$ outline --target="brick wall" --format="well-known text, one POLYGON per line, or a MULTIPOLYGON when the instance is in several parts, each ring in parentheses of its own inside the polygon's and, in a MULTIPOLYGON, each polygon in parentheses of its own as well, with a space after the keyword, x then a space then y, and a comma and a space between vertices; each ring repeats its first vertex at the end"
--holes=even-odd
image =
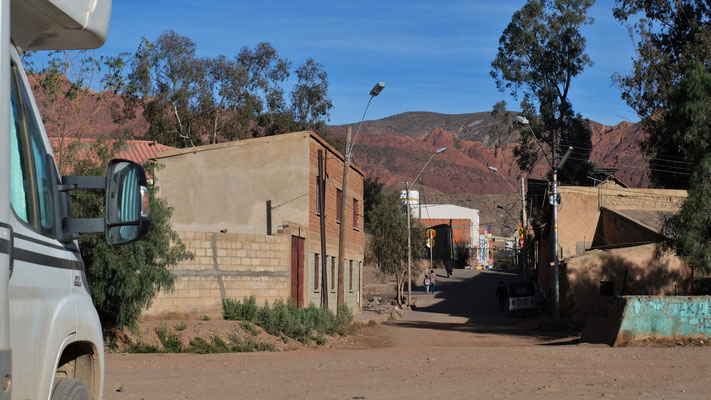
POLYGON ((271 304, 275 299, 288 299, 290 295, 290 235, 253 235, 241 234, 179 231, 178 234, 188 250, 194 254, 194 260, 183 262, 171 271, 176 275, 175 285, 172 291, 161 291, 148 309, 144 311, 143 317, 176 318, 198 317, 204 315, 218 317, 222 315, 222 300, 226 298, 240 299, 254 295, 259 305, 267 301, 271 304))

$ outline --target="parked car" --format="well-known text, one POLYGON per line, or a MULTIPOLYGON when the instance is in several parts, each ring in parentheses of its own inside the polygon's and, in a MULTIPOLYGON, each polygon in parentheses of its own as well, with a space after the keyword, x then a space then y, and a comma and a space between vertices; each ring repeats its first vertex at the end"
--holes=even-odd
POLYGON ((528 282, 514 282, 509 284, 509 312, 512 314, 519 311, 523 316, 527 312, 537 313, 537 307, 534 288, 532 283, 528 282))

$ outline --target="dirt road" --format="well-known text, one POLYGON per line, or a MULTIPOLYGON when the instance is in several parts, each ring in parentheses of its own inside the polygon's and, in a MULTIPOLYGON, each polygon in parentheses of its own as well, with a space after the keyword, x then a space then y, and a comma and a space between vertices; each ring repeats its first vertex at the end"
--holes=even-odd
POLYGON ((440 278, 436 295, 417 294, 421 307, 407 313, 402 320, 364 328, 359 335, 331 344, 335 348, 273 353, 249 353, 212 355, 168 354, 146 355, 108 354, 104 398, 109 399, 387 399, 404 398, 445 399, 510 398, 616 398, 689 399, 706 398, 711 382, 711 372, 707 366, 711 351, 704 347, 652 348, 610 348, 577 343, 577 338, 555 330, 545 317, 513 318, 498 312, 494 296, 495 287, 499 280, 517 279, 513 276, 492 272, 457 271, 454 279, 440 278))

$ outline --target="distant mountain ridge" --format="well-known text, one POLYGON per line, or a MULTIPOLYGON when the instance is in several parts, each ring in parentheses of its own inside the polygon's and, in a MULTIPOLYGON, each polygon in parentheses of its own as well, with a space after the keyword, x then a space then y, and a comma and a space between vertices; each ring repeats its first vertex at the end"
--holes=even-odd
MULTIPOLYGON (((429 112, 407 112, 377 120, 364 121, 353 156, 353 161, 370 174, 378 177, 387 185, 403 185, 407 181, 413 179, 436 148, 447 147, 447 152, 433 158, 432 163, 422 174, 423 184, 445 194, 466 193, 483 194, 510 193, 511 189, 501 177, 491 172, 487 167, 494 166, 514 184, 520 173, 513 155, 515 136, 496 146, 491 133, 495 122, 490 112, 463 114, 441 114, 429 112)), ((599 167, 617 168, 616 177, 632 187, 649 187, 649 170, 638 144, 646 135, 639 125, 625 121, 611 127, 590 120, 592 132, 592 148, 590 160, 599 167)), ((530 176, 536 178, 545 178, 548 168, 542 159, 536 166, 530 176)), ((344 136, 347 125, 355 128, 357 124, 331 126, 332 134, 344 136)))
MULTIPOLYGON (((377 176, 387 185, 403 186, 406 181, 412 180, 436 148, 447 147, 447 152, 436 156, 422 175, 422 184, 445 196, 457 194, 511 194, 511 189, 502 178, 486 167, 495 166, 514 184, 520 174, 513 156, 515 136, 498 144, 491 133, 496 121, 489 111, 464 114, 445 114, 430 112, 406 112, 377 120, 364 121, 354 152, 353 161, 370 175, 377 176)), ((47 98, 39 89, 34 91, 40 110, 50 112, 45 124, 49 136, 59 136, 63 133, 80 132, 78 138, 94 138, 101 134, 110 134, 120 130, 125 138, 142 140, 148 127, 140 108, 136 108, 136 117, 123 125, 114 123, 111 106, 123 108, 122 99, 107 92, 96 93, 89 91, 54 111, 71 110, 68 118, 60 123, 53 121, 47 98), (94 97, 105 95, 112 100, 98 106, 94 97)), ((649 170, 637 143, 646 135, 639 125, 624 121, 612 127, 590 121, 593 134, 591 160, 601 167, 619 168, 616 177, 633 187, 647 187, 649 183, 649 170)), ((547 172, 545 161, 539 161, 531 176, 543 179, 547 172)), ((332 134, 344 136, 347 125, 330 126, 332 134)))

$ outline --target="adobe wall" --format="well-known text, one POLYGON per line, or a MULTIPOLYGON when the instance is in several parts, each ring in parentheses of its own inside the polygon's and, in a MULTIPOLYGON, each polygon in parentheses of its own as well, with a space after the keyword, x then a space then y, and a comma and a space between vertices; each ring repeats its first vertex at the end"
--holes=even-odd
POLYGON ((291 221, 304 226, 308 225, 309 191, 309 131, 183 149, 159 154, 157 162, 164 166, 156 171, 156 182, 159 187, 158 196, 167 200, 173 208, 171 222, 175 230, 202 232, 226 230, 231 233, 266 234, 266 201, 272 200, 272 232, 276 232, 284 221, 291 221))
POLYGON ((263 305, 265 301, 271 303, 276 300, 290 298, 290 259, 291 235, 248 235, 242 234, 178 231, 178 235, 188 250, 194 254, 194 260, 182 262, 172 270, 176 277, 174 289, 170 291, 161 291, 154 299, 151 306, 142 313, 143 318, 194 318, 206 315, 218 318, 222 316, 222 300, 229 298, 239 300, 254 295, 258 305, 263 305))
POLYGON ((603 306, 603 300, 600 294, 600 281, 613 282, 613 295, 621 295, 627 271, 626 285, 634 294, 663 295, 681 294, 685 285, 685 280, 690 277, 690 269, 675 255, 665 255, 658 259, 655 255, 655 244, 601 251, 593 251, 588 254, 567 259, 561 269, 561 312, 575 320, 582 321, 589 315, 599 311, 603 306))
POLYGON ((560 256, 563 258, 582 253, 592 245, 599 222, 601 207, 635 210, 678 210, 682 202, 686 197, 686 190, 612 188, 565 186, 559 188, 561 196, 561 203, 558 209, 558 219, 560 256))

